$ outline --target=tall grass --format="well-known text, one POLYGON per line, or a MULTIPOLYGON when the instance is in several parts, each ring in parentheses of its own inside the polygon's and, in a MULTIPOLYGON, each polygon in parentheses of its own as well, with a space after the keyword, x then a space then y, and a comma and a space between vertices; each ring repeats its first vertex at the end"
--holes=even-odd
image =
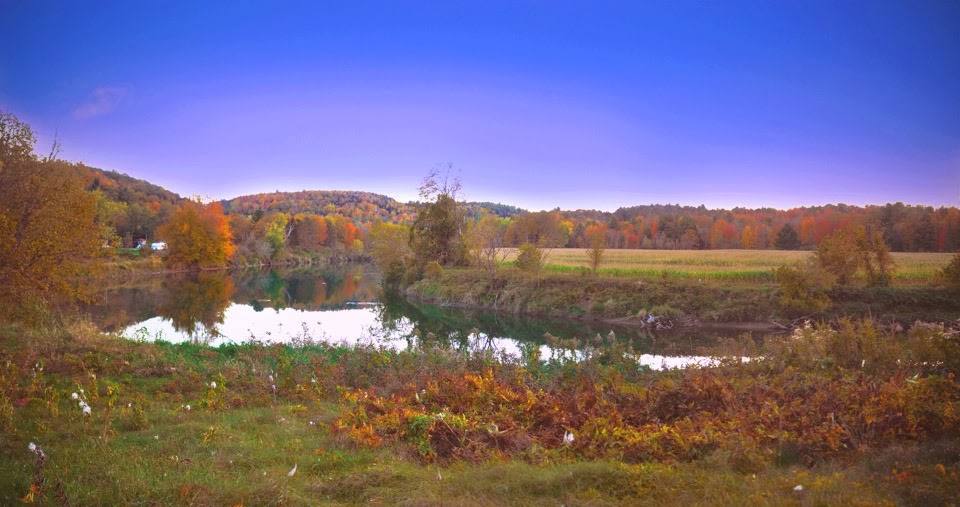
MULTIPOLYGON (((773 270, 784 264, 790 264, 810 257, 814 253, 807 251, 754 250, 636 250, 608 249, 599 272, 608 276, 712 280, 736 282, 764 282, 773 281, 773 270)), ((894 281, 903 284, 934 282, 940 270, 948 264, 953 254, 945 253, 898 253, 892 253, 895 264, 894 281)), ((576 272, 589 266, 586 249, 564 249, 552 249, 547 256, 545 269, 554 272, 576 272)), ((515 260, 516 250, 512 248, 505 260, 510 261, 515 260)))

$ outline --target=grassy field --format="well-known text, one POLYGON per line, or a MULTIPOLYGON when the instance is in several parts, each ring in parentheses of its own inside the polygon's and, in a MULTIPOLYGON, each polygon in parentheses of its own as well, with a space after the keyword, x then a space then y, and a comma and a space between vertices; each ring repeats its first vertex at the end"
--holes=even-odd
POLYGON ((636 368, 619 349, 589 354, 582 362, 531 357, 505 362, 487 354, 464 354, 434 347, 403 352, 312 344, 300 347, 249 344, 215 348, 134 342, 100 335, 82 322, 63 330, 34 331, 0 326, 0 504, 95 505, 674 505, 681 503, 717 505, 946 504, 960 496, 960 426, 956 339, 942 328, 922 326, 896 339, 871 324, 841 324, 836 330, 807 328, 752 352, 768 359, 713 368, 656 373, 636 368))
MULTIPOLYGON (((656 277, 729 281, 773 281, 773 270, 780 266, 809 258, 813 252, 769 250, 635 250, 607 249, 601 266, 600 273, 612 276, 656 277)), ((894 277, 895 283, 914 284, 934 281, 938 272, 949 263, 953 253, 899 253, 892 253, 897 268, 894 277)), ((546 262, 547 271, 574 271, 588 267, 587 249, 551 249, 546 262)), ((506 260, 513 260, 516 255, 516 249, 510 249, 506 260)))

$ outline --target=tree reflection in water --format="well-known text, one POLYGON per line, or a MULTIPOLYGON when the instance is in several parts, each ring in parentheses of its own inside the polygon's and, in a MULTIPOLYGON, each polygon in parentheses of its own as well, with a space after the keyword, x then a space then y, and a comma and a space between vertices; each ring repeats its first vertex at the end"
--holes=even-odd
POLYGON ((224 313, 230 302, 234 289, 233 283, 228 273, 224 271, 212 272, 190 273, 163 281, 164 293, 157 310, 158 316, 169 319, 176 330, 190 336, 191 340, 198 342, 206 342, 221 335, 216 326, 223 323, 224 313))

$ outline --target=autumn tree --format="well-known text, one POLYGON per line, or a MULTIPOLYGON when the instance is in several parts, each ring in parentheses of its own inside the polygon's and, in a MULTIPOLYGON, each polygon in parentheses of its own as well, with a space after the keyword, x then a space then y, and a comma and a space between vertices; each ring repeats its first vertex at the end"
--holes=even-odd
POLYGON ((312 214, 299 214, 294 217, 289 242, 297 248, 308 251, 314 251, 326 242, 327 236, 327 223, 323 218, 312 214))
POLYGON ((46 302, 53 296, 80 296, 86 293, 80 274, 90 267, 85 261, 98 255, 102 244, 100 228, 96 221, 96 198, 86 192, 74 166, 55 159, 55 152, 43 159, 34 154, 34 135, 31 128, 13 115, 0 111, 0 302, 0 317, 34 324, 45 314, 46 302))
POLYGON ((289 223, 289 217, 284 213, 273 213, 263 218, 257 225, 262 226, 263 236, 270 248, 270 256, 271 260, 275 260, 279 258, 281 254, 285 249, 287 240, 291 231, 291 227, 288 227, 289 223))
POLYGON ((839 230, 823 239, 815 252, 815 256, 822 269, 834 275, 838 284, 843 285, 849 284, 859 270, 864 269, 868 286, 888 285, 892 277, 893 263, 892 258, 879 230, 870 235, 863 226, 857 226, 839 230))
POLYGON ((894 264, 892 256, 884 240, 881 232, 876 231, 870 234, 863 226, 856 228, 855 238, 860 265, 865 272, 868 286, 888 286, 892 279, 892 273, 894 264))
POLYGON ((369 237, 370 254, 382 274, 384 285, 390 288, 395 288, 401 283, 415 256, 408 243, 410 229, 406 226, 382 222, 374 225, 370 230, 369 237))
POLYGON ((236 247, 231 241, 232 237, 229 221, 223 212, 219 202, 204 204, 200 198, 185 200, 173 213, 168 222, 158 229, 158 234, 167 244, 167 263, 173 266, 191 268, 202 268, 226 265, 231 259, 236 247))
POLYGON ((846 285, 850 283, 857 272, 859 261, 857 247, 852 234, 844 230, 840 230, 828 236, 822 240, 815 253, 816 258, 821 268, 830 273, 836 278, 836 282, 841 285, 846 285))
POLYGON ((483 269, 491 279, 495 279, 500 265, 505 259, 507 252, 504 248, 504 234, 507 227, 505 221, 493 215, 483 214, 479 220, 468 228, 464 240, 466 244, 471 264, 483 269))
POLYGON ((462 206, 457 200, 461 185, 457 178, 450 179, 449 169, 441 175, 438 168, 434 168, 423 181, 419 190, 420 197, 426 201, 422 206, 411 228, 409 243, 418 261, 422 266, 434 260, 442 265, 458 263, 463 260, 464 254, 462 235, 464 224, 464 214, 462 206))
POLYGON ((588 248, 587 252, 589 265, 593 273, 597 274, 605 253, 607 227, 602 224, 594 224, 586 228, 585 235, 587 242, 588 248))

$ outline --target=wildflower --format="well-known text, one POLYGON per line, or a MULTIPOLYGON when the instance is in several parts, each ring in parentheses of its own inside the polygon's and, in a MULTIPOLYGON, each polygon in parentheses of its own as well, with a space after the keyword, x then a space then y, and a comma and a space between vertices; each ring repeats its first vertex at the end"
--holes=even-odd
POLYGON ((293 468, 289 471, 287 475, 288 477, 292 477, 296 472, 297 470, 298 464, 295 464, 293 468))
POLYGON ((803 489, 804 489, 802 485, 798 485, 793 488, 793 491, 799 493, 803 491, 803 489))
POLYGON ((215 381, 211 381, 209 385, 211 389, 216 389, 217 387, 217 385, 215 381))
POLYGON ((83 408, 83 414, 90 416, 91 414, 91 408, 87 405, 86 404, 83 408))
POLYGON ((314 378, 311 378, 311 383, 316 384, 317 382, 318 381, 314 378))
POLYGON ((276 391, 277 387, 276 389, 276 385, 271 385, 271 389, 274 391, 276 391))
POLYGON ((189 404, 185 406, 185 410, 189 412, 191 410, 191 406, 189 404))
POLYGON ((309 425, 311 426, 315 425, 315 422, 313 421, 309 421, 309 425))
POLYGON ((155 440, 159 440, 159 435, 155 435, 154 438, 155 440))
POLYGON ((76 400, 79 398, 77 393, 75 392, 71 394, 71 399, 76 400))
POLYGON ((133 403, 129 402, 128 401, 127 408, 132 408, 132 404, 133 403))
POLYGON ((568 446, 572 444, 574 442, 575 438, 572 432, 566 431, 565 431, 563 439, 563 443, 568 446))
POLYGON ((268 380, 272 383, 274 382, 274 378, 272 374, 271 374, 268 376, 268 380))
POLYGON ((37 448, 36 444, 34 442, 30 442, 28 446, 28 448, 31 452, 35 452, 37 448))

